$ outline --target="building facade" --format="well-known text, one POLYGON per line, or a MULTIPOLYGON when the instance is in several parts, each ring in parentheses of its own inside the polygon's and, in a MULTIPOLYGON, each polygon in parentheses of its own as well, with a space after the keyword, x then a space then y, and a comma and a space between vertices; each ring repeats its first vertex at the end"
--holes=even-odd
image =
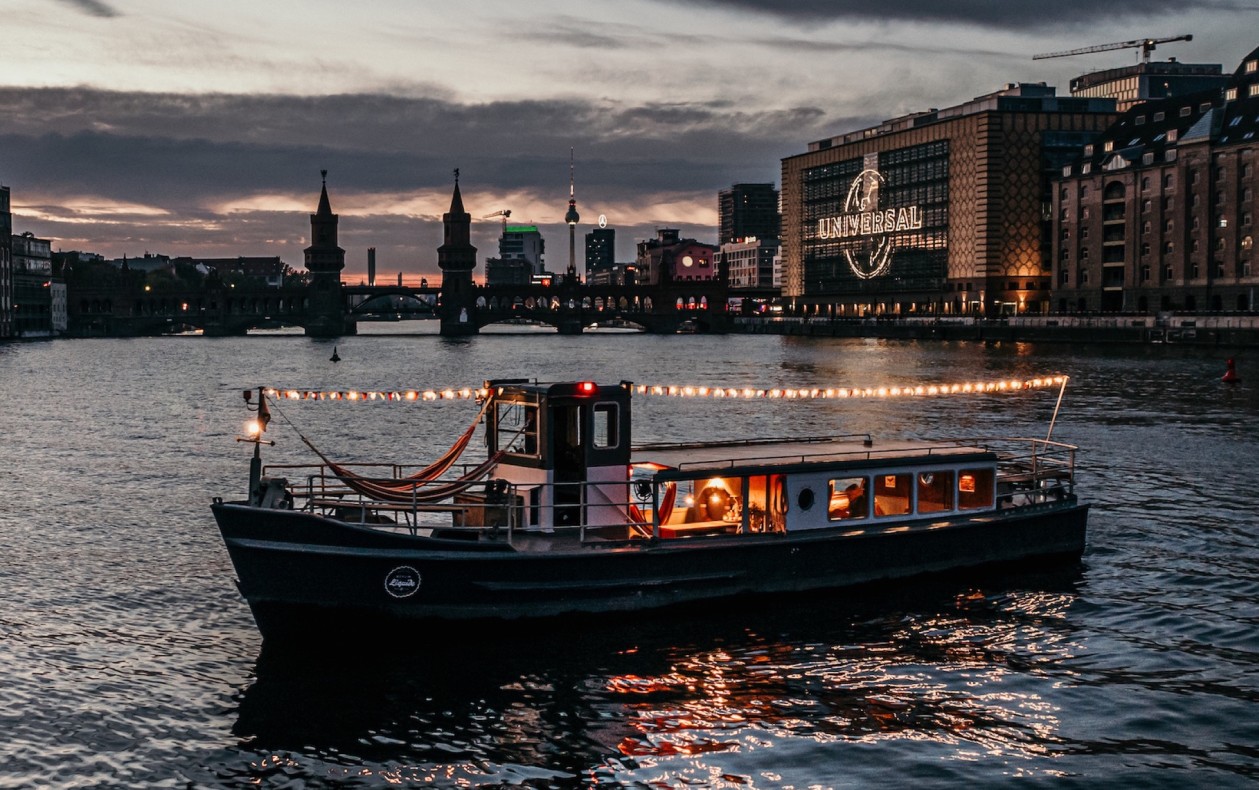
POLYGON ((1254 248, 1259 168, 1259 54, 1258 48, 1247 56, 1224 88, 1148 102, 1131 108, 1063 171, 1054 194, 1055 310, 1062 312, 1254 311, 1259 288, 1254 248))
POLYGON ((699 242, 694 239, 682 239, 677 228, 659 228, 656 239, 640 241, 637 246, 637 255, 635 266, 638 283, 656 285, 669 282, 710 281, 720 277, 716 261, 718 247, 699 242))
POLYGON ((1058 97, 1053 87, 1041 84, 1008 84, 1004 89, 957 106, 905 116, 880 125, 812 143, 808 152, 782 160, 784 293, 796 309, 832 315, 990 314, 1048 311, 1051 274, 1052 179, 1083 146, 1115 119, 1114 100, 1058 97))
POLYGON ((585 268, 587 280, 592 281, 597 278, 602 271, 609 271, 615 266, 615 229, 610 227, 599 227, 593 229, 585 235, 585 268))
POLYGON ((11 195, 9 187, 0 185, 0 339, 14 337, 13 316, 13 272, 11 260, 11 242, 12 230, 11 195))
POLYGON ((781 219, 779 209, 779 192, 772 183, 742 183, 733 185, 730 189, 720 191, 718 197, 719 223, 718 244, 740 241, 751 237, 777 239, 781 232, 781 219))
POLYGON ((529 284, 535 275, 545 274, 545 242, 536 225, 504 225, 499 241, 499 258, 488 258, 485 263, 487 284, 499 285, 512 284, 529 284))
MULTIPOLYGON (((51 244, 49 240, 35 237, 31 232, 11 236, 11 257, 13 288, 13 335, 20 337, 48 337, 54 334, 51 244)), ((61 303, 63 312, 62 321, 64 325, 64 298, 61 303)))
POLYGON ((749 290, 763 291, 774 288, 774 262, 779 253, 780 245, 777 238, 760 239, 752 237, 742 241, 721 244, 717 258, 718 266, 728 272, 730 291, 749 290))
POLYGON ((1143 102, 1211 90, 1222 90, 1230 78, 1223 73, 1221 64, 1195 64, 1181 63, 1173 59, 1165 62, 1147 62, 1086 74, 1071 80, 1070 87, 1071 96, 1116 99, 1116 110, 1123 112, 1143 102))

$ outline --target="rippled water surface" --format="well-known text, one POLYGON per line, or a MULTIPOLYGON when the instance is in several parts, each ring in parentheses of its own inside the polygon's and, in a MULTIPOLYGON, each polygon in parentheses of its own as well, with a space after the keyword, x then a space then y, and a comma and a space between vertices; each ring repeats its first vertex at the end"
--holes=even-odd
MULTIPOLYGON (((78 340, 0 346, 0 787, 292 787, 497 786, 809 787, 994 785, 1018 778, 1032 786, 1235 786, 1259 780, 1259 507, 1254 478, 1259 450, 1259 361, 1240 356, 1241 386, 1220 384, 1226 352, 1160 348, 1089 351, 1052 346, 906 343, 769 337, 607 336, 496 335, 451 342, 435 337, 358 336, 337 341, 340 364, 329 363, 332 344, 293 337, 78 340), (943 580, 873 593, 809 596, 659 616, 553 624, 541 629, 438 629, 426 634, 382 633, 367 644, 348 644, 329 632, 326 652, 264 653, 208 509, 210 497, 243 495, 249 451, 233 440, 244 418, 240 390, 257 385, 378 388, 477 385, 486 377, 527 376, 709 385, 872 386, 1050 373, 1073 376, 1053 436, 1082 446, 1080 492, 1094 504, 1083 563, 1032 575, 943 580)), ((945 400, 764 403, 641 399, 634 405, 638 440, 869 431, 879 436, 1043 435, 1056 398, 1044 393, 945 400)), ((430 460, 476 412, 468 403, 410 404, 293 403, 274 423, 268 461, 307 462, 311 458, 283 417, 339 458, 430 460)))

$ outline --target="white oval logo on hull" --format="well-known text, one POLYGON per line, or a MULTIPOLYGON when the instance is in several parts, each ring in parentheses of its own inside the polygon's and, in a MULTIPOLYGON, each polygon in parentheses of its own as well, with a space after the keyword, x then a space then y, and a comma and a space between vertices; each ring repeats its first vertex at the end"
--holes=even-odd
POLYGON ((390 571, 385 578, 384 585, 386 592, 391 596, 398 599, 410 597, 418 591, 421 583, 421 575, 415 568, 408 566, 400 566, 390 571))

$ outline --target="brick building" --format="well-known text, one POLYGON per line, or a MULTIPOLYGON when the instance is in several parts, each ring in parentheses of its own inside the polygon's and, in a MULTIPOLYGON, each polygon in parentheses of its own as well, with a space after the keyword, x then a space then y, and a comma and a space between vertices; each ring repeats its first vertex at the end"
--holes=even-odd
POLYGON ((1256 48, 1243 61, 1225 87, 1136 105, 1122 116, 1061 173, 1054 192, 1054 310, 1060 312, 1254 311, 1258 282, 1254 254, 1256 192, 1259 188, 1259 52, 1256 48))

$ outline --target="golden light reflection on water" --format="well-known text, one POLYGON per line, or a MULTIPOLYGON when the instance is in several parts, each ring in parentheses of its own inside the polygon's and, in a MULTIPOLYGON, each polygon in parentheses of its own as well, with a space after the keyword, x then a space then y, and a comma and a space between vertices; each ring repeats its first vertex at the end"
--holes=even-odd
POLYGON ((609 677, 605 689, 625 706, 628 733, 616 748, 641 766, 725 752, 747 753, 801 738, 816 744, 836 741, 873 743, 895 739, 949 745, 951 759, 966 761, 998 757, 1012 759, 1045 758, 1061 748, 1059 711, 1037 688, 1063 673, 1062 665, 1078 657, 1079 647, 1062 627, 1074 593, 1026 591, 989 596, 975 589, 956 595, 952 608, 927 616, 903 615, 894 622, 860 625, 853 639, 828 643, 795 643, 749 633, 746 645, 677 654, 666 671, 651 675, 620 674, 609 677))

